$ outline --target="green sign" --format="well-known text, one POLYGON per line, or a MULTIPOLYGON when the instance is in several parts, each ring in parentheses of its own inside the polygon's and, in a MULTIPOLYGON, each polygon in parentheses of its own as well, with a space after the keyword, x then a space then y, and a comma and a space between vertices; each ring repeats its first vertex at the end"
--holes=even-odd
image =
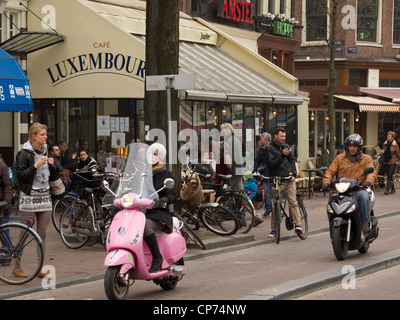
POLYGON ((273 34, 276 35, 288 37, 293 37, 293 24, 283 22, 274 20, 276 21, 273 21, 273 25, 274 29, 273 30, 273 34))

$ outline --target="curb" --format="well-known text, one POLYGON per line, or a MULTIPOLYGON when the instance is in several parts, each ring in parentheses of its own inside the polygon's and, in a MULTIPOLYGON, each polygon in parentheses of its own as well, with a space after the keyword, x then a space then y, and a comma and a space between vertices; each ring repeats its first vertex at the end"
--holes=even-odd
MULTIPOLYGON (((298 297, 329 286, 341 283, 347 272, 343 273, 343 268, 337 268, 281 284, 253 293, 242 298, 239 300, 278 300, 293 299, 298 297)), ((400 250, 395 250, 367 260, 355 263, 352 265, 355 269, 356 276, 360 277, 395 266, 396 265, 400 264, 400 250)))
MULTIPOLYGON (((240 300, 263 300, 286 299, 294 298, 296 295, 308 293, 340 281, 344 277, 340 268, 335 270, 324 272, 301 279, 295 280, 251 294, 240 300)), ((203 250, 185 255, 185 260, 190 261, 225 253, 249 248, 276 242, 272 239, 254 240, 254 235, 242 234, 238 234, 226 237, 221 237, 204 240, 207 247, 212 249, 203 250), (224 243, 225 247, 215 247, 224 243)), ((100 272, 59 281, 57 281, 57 288, 61 288, 73 285, 104 279, 105 272, 100 272)), ((390 259, 386 262, 381 260, 378 265, 374 265, 369 268, 364 267, 356 270, 357 274, 362 276, 396 265, 400 263, 400 249, 398 255, 392 258, 387 254, 390 259), (381 267, 384 263, 386 267, 381 267)), ((18 297, 19 296, 39 292, 45 290, 40 286, 33 286, 26 288, 13 290, 0 293, 0 300, 18 297)), ((309 230, 308 235, 318 234, 329 231, 329 226, 309 230)), ((400 215, 400 211, 393 212, 379 215, 378 219, 391 217, 396 215, 400 215)), ((295 234, 282 236, 280 240, 283 241, 299 237, 295 234)), ((378 259, 371 258, 363 262, 365 263, 378 259)), ((361 264, 357 262, 355 265, 361 264)))

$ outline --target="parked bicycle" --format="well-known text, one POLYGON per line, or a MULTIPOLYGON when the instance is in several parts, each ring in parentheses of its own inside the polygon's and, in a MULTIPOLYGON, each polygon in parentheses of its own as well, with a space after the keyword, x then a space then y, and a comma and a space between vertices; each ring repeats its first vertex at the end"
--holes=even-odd
POLYGON ((184 238, 186 242, 187 248, 194 249, 198 248, 204 250, 206 249, 206 246, 199 236, 198 236, 184 219, 182 216, 175 212, 173 212, 172 215, 179 219, 183 224, 182 228, 180 229, 181 233, 184 238))
MULTIPOLYGON (((35 219, 31 217, 10 217, 7 222, 0 224, 0 241, 1 245, 0 250, 0 280, 8 284, 15 285, 25 284, 35 278, 41 270, 43 265, 43 254, 42 241, 39 235, 32 228, 35 222, 35 219), (15 277, 12 272, 18 264, 23 264, 24 272, 27 276, 26 278, 15 277), (18 220, 27 222, 26 224, 18 222, 18 220)), ((6 207, 6 202, 0 202, 0 208, 6 207)))
MULTIPOLYGON (((230 210, 233 211, 239 223, 239 228, 242 233, 248 233, 255 224, 256 219, 255 216, 255 209, 253 204, 244 190, 234 190, 229 188, 229 182, 233 175, 224 175, 218 174, 219 179, 222 180, 220 184, 209 182, 203 182, 203 187, 215 190, 215 193, 211 192, 205 192, 205 202, 209 202, 211 200, 210 195, 214 195, 217 203, 230 210)), ((198 175, 203 176, 199 173, 195 172, 187 165, 187 170, 192 174, 194 173, 198 175)))
MULTIPOLYGON (((93 245, 99 241, 104 247, 108 228, 116 212, 116 209, 102 207, 102 201, 105 193, 100 186, 100 182, 109 177, 115 179, 115 174, 92 172, 92 179, 90 180, 81 176, 78 178, 86 183, 83 185, 94 185, 94 187, 85 187, 82 193, 83 197, 70 197, 64 209, 60 214, 59 227, 60 236, 62 241, 68 248, 77 249, 85 245, 93 245)), ((75 174, 80 174, 80 172, 75 174)))
POLYGON ((176 210, 186 223, 194 225, 196 230, 198 230, 202 224, 208 230, 218 235, 225 236, 234 234, 238 231, 239 223, 234 213, 224 205, 214 202, 202 203, 203 197, 201 184, 197 174, 193 172, 190 176, 184 177, 183 186, 180 193, 181 197, 177 199, 175 206, 176 206, 176 210), (193 176, 197 180, 191 181, 193 176))
MULTIPOLYGON (((275 235, 275 241, 277 244, 280 242, 281 232, 281 223, 284 218, 285 220, 285 225, 287 230, 293 230, 295 226, 293 220, 292 213, 288 205, 287 197, 286 182, 292 177, 280 177, 274 176, 270 177, 266 177, 260 174, 255 175, 255 176, 268 181, 269 185, 269 189, 273 210, 274 223, 275 235), (289 209, 287 213, 287 208, 289 209)), ((304 205, 302 193, 296 193, 296 199, 299 207, 300 215, 300 219, 303 231, 301 233, 297 233, 298 237, 303 240, 307 238, 308 234, 308 219, 307 212, 304 205)))

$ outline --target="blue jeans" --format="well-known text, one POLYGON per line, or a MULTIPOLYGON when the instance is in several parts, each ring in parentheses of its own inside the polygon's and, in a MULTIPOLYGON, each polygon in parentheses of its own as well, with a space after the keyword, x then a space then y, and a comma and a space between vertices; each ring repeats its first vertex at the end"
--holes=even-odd
POLYGON ((359 191, 352 192, 351 195, 353 195, 357 197, 358 201, 359 214, 360 216, 361 224, 366 224, 368 219, 368 217, 369 205, 370 205, 368 192, 364 190, 357 190, 359 191))
POLYGON ((267 213, 272 212, 272 206, 270 196, 269 194, 268 183, 267 181, 264 181, 263 185, 264 185, 265 198, 265 202, 266 210, 267 213))

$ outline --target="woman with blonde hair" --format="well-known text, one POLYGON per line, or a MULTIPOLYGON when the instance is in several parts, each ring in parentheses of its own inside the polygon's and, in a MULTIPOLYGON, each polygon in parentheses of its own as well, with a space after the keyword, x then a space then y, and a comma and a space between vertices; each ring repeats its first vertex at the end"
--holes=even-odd
MULTIPOLYGON (((50 191, 50 184, 49 180, 50 176, 49 165, 54 165, 54 159, 47 156, 48 152, 46 143, 47 139, 47 126, 39 123, 34 123, 29 130, 29 141, 26 142, 16 156, 17 166, 17 177, 20 188, 19 201, 19 216, 33 217, 37 222, 37 231, 43 242, 43 253, 45 256, 47 230, 51 218, 52 208, 52 201, 50 191)), ((23 278, 27 277, 21 266, 21 261, 17 261, 13 271, 12 272, 14 276, 23 278)), ((43 278, 48 274, 40 272, 37 276, 43 278)))
POLYGON ((387 139, 384 144, 383 148, 381 152, 383 156, 385 168, 385 172, 387 177, 387 185, 384 194, 388 195, 395 193, 395 187, 393 181, 393 177, 396 165, 400 157, 400 150, 398 145, 395 140, 396 134, 392 131, 387 132, 387 139))

